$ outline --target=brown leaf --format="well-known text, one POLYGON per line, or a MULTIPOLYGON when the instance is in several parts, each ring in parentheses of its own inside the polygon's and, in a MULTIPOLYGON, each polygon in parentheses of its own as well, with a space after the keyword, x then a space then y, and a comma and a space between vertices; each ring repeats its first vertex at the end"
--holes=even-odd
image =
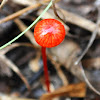
POLYGON ((40 99, 41 100, 47 100, 49 99, 47 98, 52 99, 56 97, 64 96, 69 97, 85 97, 86 93, 86 88, 85 83, 76 83, 78 84, 73 84, 65 86, 62 87, 58 89, 51 93, 47 93, 43 95, 40 99))

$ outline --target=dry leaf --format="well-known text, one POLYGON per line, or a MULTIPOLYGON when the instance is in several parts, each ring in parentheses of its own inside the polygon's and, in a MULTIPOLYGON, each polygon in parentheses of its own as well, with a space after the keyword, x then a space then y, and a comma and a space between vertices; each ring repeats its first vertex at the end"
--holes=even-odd
POLYGON ((69 97, 85 97, 86 93, 86 88, 85 83, 76 83, 78 84, 73 84, 65 86, 62 87, 58 89, 51 93, 47 93, 43 95, 40 99, 41 100, 48 100, 49 97, 49 99, 53 99, 53 98, 62 96, 69 97))

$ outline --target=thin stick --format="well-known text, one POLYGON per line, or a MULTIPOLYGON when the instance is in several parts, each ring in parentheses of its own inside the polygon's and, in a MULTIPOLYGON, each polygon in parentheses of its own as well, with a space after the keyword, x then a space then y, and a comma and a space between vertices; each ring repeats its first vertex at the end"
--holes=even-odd
POLYGON ((53 6, 54 15, 55 14, 57 18, 64 22, 64 20, 58 15, 57 10, 55 6, 55 2, 54 1, 52 6, 53 6))
POLYGON ((8 0, 2 0, 1 4, 0 5, 0 9, 5 5, 8 0))
POLYGON ((86 48, 78 59, 75 63, 76 66, 81 60, 87 52, 93 43, 95 39, 98 32, 99 27, 100 23, 100 8, 98 8, 98 20, 97 18, 96 28, 93 32, 88 44, 86 48))
MULTIPOLYGON (((62 19, 57 12, 57 10, 55 6, 55 2, 53 2, 53 5, 52 3, 54 13, 59 20, 63 23, 66 29, 68 29, 66 28, 65 17, 63 13, 62 13, 64 18, 62 19)), ((69 33, 66 35, 73 38, 78 38, 76 36, 69 33)), ((66 30, 68 31, 70 29, 66 30)))
MULTIPOLYGON (((78 15, 63 9, 56 5, 56 8, 59 9, 60 9, 60 11, 64 14, 65 18, 66 21, 70 23, 78 26, 91 32, 93 32, 95 30, 96 26, 97 25, 93 22, 78 15)), ((100 36, 100 28, 98 31, 98 35, 100 36)))
POLYGON ((0 58, 5 61, 5 62, 13 71, 17 73, 17 76, 18 74, 21 79, 22 79, 29 91, 31 90, 30 86, 27 80, 16 66, 15 64, 8 59, 7 58, 5 55, 0 55, 0 58))
MULTIPOLYGON (((92 34, 91 38, 86 48, 82 54, 74 64, 77 65, 78 65, 81 60, 86 53, 93 43, 93 42, 95 39, 98 32, 99 27, 100 23, 100 7, 98 7, 98 17, 97 21, 96 28, 92 34)), ((87 83, 91 90, 92 90, 99 95, 100 95, 100 92, 95 89, 91 84, 87 78, 84 71, 82 64, 80 62, 80 65, 81 71, 86 83, 87 83)))
POLYGON ((39 49, 39 47, 37 47, 30 43, 13 43, 13 44, 8 46, 2 50, 0 50, 0 55, 4 55, 11 50, 17 47, 21 46, 25 46, 34 48, 39 49))
MULTIPOLYGON (((40 3, 36 3, 38 4, 32 5, 19 11, 15 13, 13 13, 13 14, 6 17, 0 20, 0 24, 14 19, 20 16, 24 13, 28 11, 36 8, 41 6, 43 4, 40 3)), ((46 3, 51 0, 46 1, 46 0, 43 2, 46 3)))
POLYGON ((79 63, 82 74, 85 80, 85 81, 92 91, 93 90, 96 94, 100 95, 100 92, 95 89, 91 84, 87 78, 85 74, 85 72, 81 63, 79 63))
MULTIPOLYGON (((30 41, 33 45, 39 46, 36 42, 34 38, 33 33, 31 30, 28 30, 25 35, 30 41)), ((14 21, 17 25, 21 32, 23 32, 27 27, 20 19, 16 18, 14 21)))
POLYGON ((24 13, 35 8, 39 7, 41 4, 34 4, 36 5, 32 5, 17 12, 4 18, 0 20, 0 24, 14 19, 20 16, 24 13))

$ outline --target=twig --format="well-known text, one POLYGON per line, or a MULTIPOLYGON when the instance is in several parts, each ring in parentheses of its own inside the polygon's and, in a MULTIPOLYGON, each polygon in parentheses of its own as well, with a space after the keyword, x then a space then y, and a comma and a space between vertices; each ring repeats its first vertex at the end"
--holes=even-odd
MULTIPOLYGON (((62 13, 63 16, 63 19, 59 16, 59 14, 57 13, 57 8, 55 7, 55 2, 54 1, 52 6, 53 6, 53 11, 54 11, 54 13, 58 19, 65 25, 65 27, 67 27, 65 22, 65 17, 64 14, 62 13)), ((66 35, 72 38, 78 38, 78 37, 69 33, 67 33, 66 35)), ((60 10, 61 13, 61 10, 59 9, 58 10, 60 10)), ((69 29, 67 31, 69 30, 69 29)), ((67 28, 66 28, 67 29, 67 28)))
MULTIPOLYGON (((26 8, 23 9, 17 12, 13 13, 13 14, 6 17, 0 20, 0 24, 14 19, 20 16, 30 10, 36 9, 37 8, 41 6, 42 4, 40 3, 36 3, 38 4, 31 5, 26 8)), ((49 0, 44 0, 44 2, 42 3, 47 3, 51 1, 49 0)))
MULTIPOLYGON (((48 5, 47 1, 48 2, 51 0, 12 0, 13 2, 19 4, 27 6, 33 5, 34 1, 35 3, 39 3, 43 5, 48 5)), ((55 0, 55 2, 61 1, 59 0, 55 0)))
MULTIPOLYGON (((31 85, 36 81, 38 80, 36 79, 40 79, 39 78, 43 73, 43 69, 42 66, 39 70, 39 71, 32 75, 32 76, 29 80, 29 84, 31 85)), ((18 93, 20 90, 21 93, 25 92, 26 88, 26 86, 24 85, 22 85, 19 90, 18 93)))
MULTIPOLYGON (((38 46, 39 46, 36 42, 34 38, 33 33, 32 34, 31 30, 28 30, 25 35, 27 38, 28 36, 28 38, 31 42, 33 45, 38 46)), ((20 30, 21 31, 23 32, 27 27, 21 20, 17 18, 17 19, 14 20, 15 24, 16 23, 20 30)))
MULTIPOLYGON (((93 22, 80 16, 70 12, 61 8, 58 8, 60 7, 56 5, 56 8, 59 9, 60 9, 60 10, 64 15, 65 17, 66 15, 65 19, 66 21, 73 24, 78 26, 91 32, 95 32, 94 31, 96 28, 96 24, 93 22)), ((100 29, 98 29, 98 34, 100 37, 100 29)))
POLYGON ((15 18, 19 17, 20 16, 26 12, 30 10, 34 9, 40 6, 42 4, 34 4, 36 5, 32 5, 17 12, 12 14, 13 15, 10 15, 0 20, 0 24, 14 19, 15 18))
POLYGON ((75 63, 76 66, 79 62, 80 62, 83 57, 87 52, 93 43, 95 39, 98 32, 98 30, 100 26, 99 27, 100 23, 100 8, 98 8, 98 18, 96 24, 96 28, 93 32, 91 37, 87 46, 81 55, 75 63))
POLYGON ((15 64, 11 61, 4 55, 0 55, 0 59, 4 60, 7 65, 15 72, 18 74, 16 75, 19 75, 21 79, 22 79, 29 91, 31 90, 30 86, 27 80, 22 74, 15 64))
MULTIPOLYGON (((51 18, 55 18, 55 15, 54 17, 51 11, 50 13, 48 12, 44 13, 46 14, 46 16, 42 16, 42 19, 51 18)), ((66 24, 63 23, 67 32, 68 32, 69 28, 66 24)), ((44 11, 42 9, 38 11, 38 15, 40 15, 41 11, 42 12, 44 11)), ((67 34, 67 33, 66 32, 66 34, 67 34)))
POLYGON ((50 60, 52 63, 53 65, 54 63, 55 69, 56 69, 59 76, 62 80, 64 86, 69 84, 67 77, 64 75, 63 70, 62 72, 60 65, 61 67, 61 64, 53 60, 51 55, 49 54, 47 55, 50 60))
POLYGON ((96 94, 100 95, 100 92, 95 89, 92 85, 87 78, 85 74, 85 72, 81 63, 79 63, 80 68, 83 76, 85 80, 85 81, 92 91, 94 91, 96 94))
POLYGON ((58 15, 57 10, 55 6, 55 2, 54 1, 52 6, 53 6, 54 15, 55 14, 57 18, 64 22, 64 20, 58 15))
MULTIPOLYGON (((98 17, 96 25, 96 28, 92 34, 91 38, 86 48, 83 52, 82 54, 74 64, 77 65, 78 65, 81 60, 86 53, 93 43, 93 42, 95 39, 99 28, 100 22, 100 6, 96 7, 98 8, 98 17)), ((82 74, 86 82, 90 88, 92 90, 99 95, 100 95, 100 92, 95 89, 91 84, 87 78, 84 71, 82 64, 80 62, 80 66, 82 74)))
POLYGON ((0 5, 0 9, 5 5, 8 0, 2 0, 1 4, 0 5))
POLYGON ((1 49, 0 54, 4 55, 5 54, 11 50, 17 47, 22 46, 26 46, 36 48, 40 49, 32 44, 28 43, 13 43, 13 44, 8 46, 2 50, 1 49))

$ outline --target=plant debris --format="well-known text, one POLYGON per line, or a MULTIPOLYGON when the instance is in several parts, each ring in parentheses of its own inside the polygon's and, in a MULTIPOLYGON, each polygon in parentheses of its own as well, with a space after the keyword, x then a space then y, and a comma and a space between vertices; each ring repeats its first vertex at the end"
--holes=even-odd
MULTIPOLYGON (((100 28, 99 30, 100 24, 100 19, 99 21, 100 16, 99 11, 100 13, 100 0, 53 0, 53 4, 45 14, 40 18, 43 19, 50 18, 54 18, 62 22, 65 27, 67 33, 65 39, 59 46, 52 48, 47 49, 47 61, 50 77, 50 88, 52 92, 47 93, 45 83, 43 72, 43 64, 41 54, 41 47, 35 42, 34 35, 34 26, 29 30, 21 37, 13 43, 0 51, 0 100, 68 100, 100 100, 100 61, 100 28), (84 72, 86 76, 84 78, 84 72)), ((0 46, 4 45, 26 29, 44 10, 51 0, 0 0, 1 4, 0 5, 0 40, 1 38, 0 46)))

